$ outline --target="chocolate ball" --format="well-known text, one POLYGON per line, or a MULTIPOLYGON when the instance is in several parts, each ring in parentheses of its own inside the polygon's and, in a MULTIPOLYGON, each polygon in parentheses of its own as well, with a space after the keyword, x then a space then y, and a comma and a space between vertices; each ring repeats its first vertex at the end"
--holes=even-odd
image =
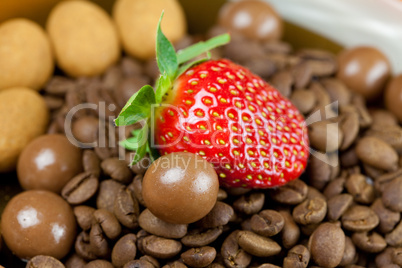
POLYGON ((149 210, 157 217, 167 222, 184 224, 194 222, 205 216, 215 205, 219 188, 219 183, 217 175, 211 164, 199 156, 191 153, 180 152, 178 153, 172 153, 161 157, 151 164, 143 179, 142 192, 143 198, 149 210))
POLYGON ((401 123, 402 123, 402 74, 400 74, 392 79, 387 86, 385 92, 385 104, 387 108, 388 109, 396 116, 401 123))
POLYGON ((66 183, 77 174, 82 171, 82 167, 81 150, 70 143, 70 142, 64 135, 56 134, 51 134, 49 135, 42 135, 34 140, 22 151, 17 164, 17 173, 20 184, 26 190, 36 189, 47 190, 57 193, 59 193, 66 183))
POLYGON ((84 145, 91 147, 90 143, 96 142, 98 131, 99 126, 99 122, 98 118, 91 116, 84 116, 80 118, 73 122, 72 127, 72 133, 74 137, 77 141, 81 143, 85 143, 84 145))
POLYGON ((283 23, 280 17, 272 7, 267 2, 256 0, 242 0, 244 1, 229 2, 222 7, 219 14, 219 24, 231 31, 240 33, 249 38, 259 40, 278 40, 281 38, 283 31, 283 23))
POLYGON ((383 53, 374 47, 360 46, 342 51, 338 56, 338 68, 337 77, 345 83, 345 85, 353 91, 363 95, 368 100, 373 100, 381 95, 385 85, 390 76, 391 68, 389 61, 383 53))
POLYGON ((76 231, 76 224, 73 212, 71 208, 67 202, 59 196, 49 191, 35 190, 29 190, 21 193, 13 197, 6 206, 2 215, 1 228, 3 238, 8 248, 17 256, 22 259, 29 259, 37 255, 46 255, 61 259, 68 253, 75 239, 76 231))

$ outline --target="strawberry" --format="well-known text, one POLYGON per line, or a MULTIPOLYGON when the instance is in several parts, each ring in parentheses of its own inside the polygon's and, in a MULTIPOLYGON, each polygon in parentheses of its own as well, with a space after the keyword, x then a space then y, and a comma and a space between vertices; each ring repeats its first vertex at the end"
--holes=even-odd
POLYGON ((148 152, 152 156, 156 147, 161 154, 181 151, 185 151, 197 154, 213 164, 219 176, 220 182, 223 186, 258 188, 265 188, 279 186, 299 177, 304 170, 308 156, 308 139, 303 117, 295 107, 275 89, 256 75, 252 74, 249 70, 228 60, 212 60, 208 59, 187 63, 193 56, 203 53, 216 46, 230 41, 228 35, 216 37, 204 43, 194 45, 176 54, 172 46, 161 31, 159 25, 157 37, 157 62, 162 74, 156 84, 156 95, 151 86, 146 86, 130 99, 116 120, 116 125, 126 125, 142 120, 154 127, 151 139, 155 146, 142 141, 149 135, 147 126, 143 128, 131 138, 123 142, 121 146, 136 150, 135 162, 148 152), (155 113, 150 113, 152 104, 158 104, 155 113))

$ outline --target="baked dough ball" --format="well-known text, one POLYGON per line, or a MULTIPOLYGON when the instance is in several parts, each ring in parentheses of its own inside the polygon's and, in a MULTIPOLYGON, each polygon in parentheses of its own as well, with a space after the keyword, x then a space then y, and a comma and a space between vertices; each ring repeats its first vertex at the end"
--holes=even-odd
POLYGON ((124 49, 130 55, 144 60, 155 56, 155 42, 157 25, 163 9, 165 11, 162 23, 162 31, 170 41, 174 43, 183 37, 187 29, 184 12, 178 1, 174 0, 116 0, 113 10, 113 18, 117 26, 124 49))
POLYGON ((54 7, 49 16, 46 27, 55 51, 56 59, 59 67, 69 75, 74 77, 83 76, 92 76, 101 74, 110 66, 118 60, 120 56, 120 47, 117 32, 112 20, 104 10, 98 6, 88 1, 73 0, 71 1, 62 1, 54 7))
POLYGON ((45 132, 49 118, 49 113, 44 100, 38 93, 29 88, 21 87, 17 87, 15 88, 7 89, 0 92, 0 172, 7 172, 15 169, 18 157, 25 146, 32 140, 45 132))
POLYGON ((3 22, 0 26, 0 91, 11 87, 22 86, 31 88, 38 91, 47 81, 53 72, 54 67, 54 63, 51 46, 46 32, 35 22, 21 18, 17 18, 3 22))

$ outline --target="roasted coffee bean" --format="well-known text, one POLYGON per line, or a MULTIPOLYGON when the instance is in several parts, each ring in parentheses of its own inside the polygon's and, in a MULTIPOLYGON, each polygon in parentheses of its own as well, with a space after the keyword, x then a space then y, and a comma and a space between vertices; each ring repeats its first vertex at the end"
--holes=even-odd
POLYGON ((64 100, 61 98, 55 96, 49 95, 45 95, 44 97, 43 95, 44 102, 45 100, 46 105, 49 110, 56 110, 62 107, 64 103, 64 100))
POLYGON ((72 125, 72 132, 75 144, 81 148, 91 148, 96 146, 98 129, 99 129, 99 120, 97 117, 84 115, 74 121, 72 125))
POLYGON ((393 171, 397 169, 398 163, 398 155, 394 149, 389 145, 383 141, 377 138, 373 137, 363 137, 357 142, 356 149, 356 153, 360 160, 365 163, 374 167, 377 168, 389 171, 393 171))
POLYGON ((387 110, 383 109, 377 109, 370 109, 370 114, 372 118, 372 124, 371 128, 373 128, 378 129, 382 127, 393 126, 397 126, 398 124, 398 120, 395 115, 391 112, 387 110))
POLYGON ((230 188, 226 188, 225 190, 229 195, 236 196, 240 196, 248 193, 252 190, 250 188, 236 187, 233 188, 229 187, 230 188))
POLYGON ((330 223, 323 223, 316 229, 309 239, 308 246, 311 256, 315 263, 321 266, 326 267, 336 267, 340 263, 342 259, 344 254, 345 244, 345 235, 342 229, 334 224, 330 223))
POLYGON ((316 97, 312 91, 303 89, 299 89, 293 91, 290 97, 290 100, 302 114, 307 114, 312 111, 316 104, 316 97))
POLYGON ((128 184, 132 179, 132 173, 131 171, 124 160, 120 160, 117 158, 109 158, 101 162, 101 167, 105 174, 110 176, 111 178, 120 182, 124 184, 128 184))
POLYGON ((366 252, 373 253, 378 253, 385 249, 386 246, 388 245, 382 236, 375 232, 357 232, 352 234, 352 240, 355 245, 360 249, 366 252))
POLYGON ((152 264, 144 260, 132 260, 128 262, 122 267, 125 268, 154 268, 156 267, 152 264))
POLYGON ((217 200, 220 201, 225 200, 228 196, 227 192, 221 188, 220 188, 218 192, 217 200))
POLYGON ((312 147, 322 152, 332 152, 337 150, 340 148, 343 138, 343 134, 342 130, 338 127, 338 123, 331 122, 330 120, 323 120, 325 121, 320 121, 313 123, 309 126, 309 130, 308 134, 310 143, 312 147))
POLYGON ((215 228, 204 230, 206 231, 196 230, 192 230, 187 233, 181 240, 182 244, 188 247, 202 247, 207 245, 215 241, 222 233, 222 227, 220 226, 215 228))
POLYGON ((343 214, 353 203, 353 197, 349 194, 340 194, 332 197, 327 201, 328 209, 327 217, 329 221, 335 221, 339 219, 343 214))
POLYGON ((374 201, 375 197, 375 193, 373 185, 368 183, 364 175, 360 174, 351 174, 347 179, 345 183, 345 187, 348 192, 352 195, 355 201, 364 204, 370 204, 374 201))
POLYGON ((335 73, 336 69, 336 63, 335 56, 327 51, 315 49, 303 49, 298 52, 297 55, 302 58, 306 62, 307 62, 311 70, 313 76, 318 76, 320 77, 325 76, 329 76, 335 73))
POLYGON ((109 261, 103 260, 95 260, 86 264, 84 268, 114 268, 114 267, 109 261))
POLYGON ((286 258, 284 258, 283 264, 283 268, 306 268, 309 262, 310 258, 310 253, 308 249, 304 246, 302 245, 298 245, 290 249, 286 258))
POLYGON ((92 207, 88 206, 80 205, 82 206, 78 206, 74 207, 73 211, 76 218, 77 222, 81 229, 82 229, 85 231, 89 230, 91 227, 92 223, 94 219, 93 214, 94 213, 96 209, 92 207))
POLYGON ((347 230, 357 232, 366 232, 371 230, 375 228, 379 223, 379 219, 377 215, 371 208, 364 206, 357 205, 353 205, 343 214, 341 218, 342 222, 342 226, 347 230))
POLYGON ((215 205, 211 211, 204 217, 195 223, 198 225, 204 228, 213 228, 227 224, 234 214, 233 208, 227 204, 220 201, 217 201, 215 205))
POLYGON ((293 82, 293 77, 290 71, 284 70, 279 72, 278 72, 271 77, 270 81, 273 87, 274 87, 280 92, 282 96, 287 97, 289 97, 291 93, 291 88, 294 81, 293 82))
POLYGON ((388 265, 392 265, 393 263, 392 256, 395 248, 387 247, 384 251, 378 254, 375 258, 375 263, 377 267, 385 267, 388 265))
POLYGON ((399 248, 395 248, 392 255, 392 261, 396 264, 400 266, 402 266, 402 249, 400 246, 399 248))
POLYGON ((166 222, 153 215, 149 209, 146 209, 141 212, 138 219, 138 222, 141 228, 142 228, 149 233, 166 238, 181 238, 185 236, 187 232, 187 224, 177 224, 166 222))
POLYGON ((402 212, 402 176, 400 176, 394 179, 386 185, 385 186, 382 193, 382 200, 385 206, 393 211, 402 212))
POLYGON ((269 196, 275 201, 283 204, 290 205, 295 205, 300 203, 306 198, 308 189, 307 186, 302 180, 297 179, 292 181, 291 181, 283 186, 274 189, 270 189, 269 192, 269 196))
POLYGON ((87 172, 91 173, 94 177, 98 178, 100 175, 101 170, 100 167, 100 161, 98 157, 93 150, 85 150, 84 149, 82 158, 84 171, 87 172))
POLYGON ((132 95, 139 91, 140 88, 145 85, 150 83, 150 79, 148 77, 141 75, 138 75, 134 76, 128 77, 122 80, 118 83, 115 92, 114 90, 114 95, 116 99, 117 103, 120 107, 123 107, 132 95))
POLYGON ((142 73, 143 72, 142 67, 142 65, 136 60, 130 57, 123 57, 121 61, 120 60, 120 65, 123 75, 127 77, 134 76, 142 73))
POLYGON ((170 262, 162 267, 163 268, 187 268, 187 266, 179 260, 172 262, 170 262))
POLYGON ((133 188, 132 189, 136 198, 141 205, 145 206, 145 203, 142 196, 142 183, 143 175, 139 174, 135 176, 132 183, 130 184, 129 188, 133 188))
POLYGON ((350 103, 351 99, 351 92, 341 80, 334 78, 325 78, 320 80, 320 82, 324 87, 328 93, 332 102, 338 101, 339 105, 342 106, 347 105, 350 103))
POLYGON ((281 233, 282 241, 283 246, 286 248, 290 248, 294 246, 297 242, 299 240, 300 234, 300 230, 298 226, 294 221, 292 216, 289 212, 284 210, 280 210, 279 212, 282 216, 284 220, 284 226, 281 233))
POLYGON ((328 200, 333 197, 342 193, 344 189, 344 185, 346 181, 347 180, 343 177, 339 177, 329 182, 325 188, 323 192, 324 195, 328 200))
POLYGON ((372 126, 369 130, 364 133, 368 136, 370 136, 375 137, 385 142, 394 148, 398 153, 402 153, 402 129, 401 127, 397 125, 385 126, 380 125, 378 126, 372 126))
POLYGON ((265 79, 266 79, 275 73, 276 69, 276 68, 275 62, 271 61, 269 57, 263 56, 265 57, 252 58, 246 61, 243 66, 247 68, 253 73, 265 79))
POLYGON ((157 259, 151 256, 147 255, 144 255, 139 258, 141 260, 143 260, 147 262, 152 264, 155 268, 159 268, 160 266, 160 265, 157 259))
POLYGON ((279 266, 272 264, 265 263, 257 266, 254 267, 257 268, 281 268, 281 266, 279 266))
POLYGON ((128 187, 120 189, 115 200, 114 207, 114 213, 116 217, 122 225, 130 229, 135 229, 138 225, 138 219, 140 211, 139 205, 137 200, 134 195, 134 192, 128 187))
POLYGON ((307 172, 309 176, 309 183, 311 186, 316 188, 320 190, 324 189, 324 188, 331 179, 332 173, 331 166, 327 163, 331 163, 330 162, 328 158, 328 154, 326 154, 322 157, 325 158, 322 160, 315 157, 311 157, 309 165, 307 167, 307 172))
POLYGON ((301 225, 300 224, 300 229, 302 234, 306 236, 311 236, 314 231, 318 228, 321 223, 315 223, 317 224, 301 225))
POLYGON ((137 239, 135 234, 130 233, 120 238, 116 243, 113 248, 111 255, 112 264, 116 267, 122 267, 127 263, 130 261, 135 259, 137 251, 136 245, 136 241, 137 239))
POLYGON ((300 204, 295 207, 292 214, 295 221, 300 224, 305 225, 316 224, 320 222, 324 219, 327 212, 327 204, 324 198, 315 197, 314 198, 308 199, 304 201, 300 204))
POLYGON ((97 208, 104 208, 111 212, 115 211, 114 210, 114 205, 116 197, 120 190, 120 189, 124 188, 124 185, 114 180, 108 179, 110 180, 105 180, 100 183, 99 188, 99 189, 96 201, 97 208))
POLYGON ((60 76, 53 76, 45 87, 45 92, 54 95, 61 96, 65 96, 66 92, 76 87, 76 83, 71 79, 66 77, 60 76))
POLYGON ((175 256, 181 251, 182 247, 181 243, 177 241, 172 239, 168 239, 160 237, 154 235, 150 235, 143 238, 141 244, 142 242, 142 247, 145 253, 156 258, 164 259, 168 259, 173 257, 175 256))
POLYGON ((62 263, 57 259, 51 256, 39 255, 38 255, 34 257, 27 262, 26 268, 63 268, 65 267, 63 263, 62 263))
POLYGON ((312 81, 307 89, 310 90, 315 94, 316 98, 316 106, 315 106, 310 114, 318 113, 319 112, 322 117, 320 118, 332 118, 337 116, 337 112, 336 114, 332 109, 328 109, 328 105, 332 104, 331 103, 330 97, 328 93, 325 89, 320 83, 316 81, 312 81))
POLYGON ((253 232, 247 231, 240 231, 238 234, 238 243, 240 247, 250 254, 255 256, 262 257, 267 257, 272 256, 278 254, 281 250, 280 245, 273 240, 267 237, 261 236, 253 232))
POLYGON ((89 239, 91 250, 96 256, 101 258, 105 258, 109 257, 110 252, 110 248, 102 229, 102 227, 98 223, 92 225, 90 231, 89 235, 89 239))
POLYGON ((312 72, 310 66, 305 62, 301 62, 291 67, 291 73, 293 77, 294 83, 294 88, 298 89, 305 88, 308 84, 310 81, 312 77, 312 72))
POLYGON ((240 248, 239 249, 238 238, 239 230, 237 230, 233 232, 228 236, 227 236, 222 245, 221 250, 221 254, 226 267, 233 268, 243 268, 248 267, 251 261, 252 257, 247 252, 240 248))
POLYGON ((115 87, 120 81, 123 77, 123 72, 121 67, 114 65, 116 66, 112 66, 107 69, 102 78, 102 83, 105 88, 112 91, 115 87))
POLYGON ((65 265, 66 268, 83 268, 87 263, 84 259, 79 256, 78 254, 74 253, 66 260, 65 265))
POLYGON ((192 248, 186 251, 181 254, 181 257, 184 263, 191 267, 204 267, 209 265, 212 263, 216 256, 216 252, 215 248, 208 246, 204 246, 206 247, 196 248, 192 248))
POLYGON ((92 248, 90 244, 90 236, 87 232, 83 231, 77 236, 75 243, 75 252, 81 257, 85 260, 87 261, 96 259, 96 257, 95 253, 92 249, 92 248))
POLYGON ((340 130, 342 131, 343 135, 343 139, 340 148, 340 150, 344 150, 343 151, 347 149, 354 143, 358 136, 360 128, 359 119, 360 118, 354 108, 353 111, 344 113, 344 111, 340 123, 340 130))
POLYGON ((104 234, 111 240, 115 239, 120 235, 121 231, 121 227, 119 222, 113 213, 105 209, 97 209, 93 214, 93 216, 96 222, 100 225, 102 229, 104 234))
POLYGON ((244 195, 242 196, 233 203, 233 208, 237 211, 245 214, 250 215, 257 213, 261 210, 264 204, 265 199, 265 195, 262 193, 256 192, 258 193, 252 193, 248 195, 244 195))
POLYGON ((224 52, 224 56, 230 58, 235 61, 240 62, 245 62, 250 59, 253 58, 263 57, 264 53, 261 46, 256 42, 250 40, 244 39, 240 40, 238 40, 231 42, 225 46, 224 46, 223 50, 224 52))
POLYGON ((401 214, 398 212, 393 211, 385 207, 383 203, 381 198, 377 198, 373 203, 371 206, 371 208, 377 215, 379 219, 379 224, 377 228, 378 228, 379 232, 383 233, 387 233, 392 231, 401 218, 401 214))
POLYGON ((351 147, 344 151, 340 154, 340 162, 342 167, 345 168, 351 168, 355 166, 359 165, 359 160, 356 154, 355 147, 351 146, 351 147))
POLYGON ((97 192, 99 184, 98 178, 94 177, 90 172, 84 172, 72 178, 63 188, 61 192, 62 197, 67 200, 70 204, 74 205, 81 204, 87 201, 97 192))
POLYGON ((285 222, 281 214, 278 212, 274 210, 264 210, 257 214, 256 214, 251 217, 250 226, 252 230, 253 231, 258 234, 264 236, 273 236, 279 233, 283 228, 285 222))
POLYGON ((396 247, 401 247, 402 245, 402 221, 400 221, 396 227, 389 233, 388 232, 385 236, 385 239, 388 245, 396 247))
POLYGON ((369 113, 366 105, 366 101, 364 97, 363 96, 359 94, 356 94, 352 96, 352 100, 351 104, 354 105, 359 115, 359 123, 361 128, 365 128, 369 127, 372 123, 372 119, 369 113))
POLYGON ((345 266, 351 264, 355 260, 356 254, 356 249, 354 244, 353 243, 351 238, 347 236, 345 238, 345 248, 342 260, 339 264, 339 266, 345 266))

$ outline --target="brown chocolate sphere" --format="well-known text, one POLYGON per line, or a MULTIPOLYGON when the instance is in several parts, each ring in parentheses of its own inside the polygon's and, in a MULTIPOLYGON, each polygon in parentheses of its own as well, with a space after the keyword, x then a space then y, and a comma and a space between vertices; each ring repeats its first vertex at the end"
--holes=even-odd
POLYGON ((22 151, 17 164, 17 172, 20 185, 27 190, 35 189, 48 190, 57 193, 59 193, 66 183, 77 174, 82 171, 82 167, 81 150, 70 143, 70 142, 64 135, 56 134, 51 134, 49 135, 42 135, 34 140, 22 151))
POLYGON ((283 23, 280 17, 272 7, 266 2, 258 0, 242 0, 244 1, 229 2, 221 8, 219 16, 219 24, 231 31, 240 33, 249 38, 259 40, 278 40, 281 38, 283 31, 283 23))
POLYGON ((385 104, 388 109, 396 116, 401 123, 402 123, 402 74, 400 74, 392 79, 387 86, 385 92, 385 104))
POLYGON ((59 196, 52 192, 39 190, 29 190, 21 193, 13 197, 6 206, 2 215, 1 228, 3 238, 7 246, 14 254, 22 259, 29 259, 37 255, 48 255, 59 259, 64 257, 69 251, 74 241, 76 233, 76 224, 73 212, 69 204, 59 196))
POLYGON ((92 147, 91 143, 95 142, 97 138, 99 125, 99 119, 93 116, 84 116, 80 118, 73 122, 72 127, 72 133, 74 137, 78 142, 82 143, 86 146, 92 147))
POLYGON ((389 61, 383 53, 374 47, 360 46, 341 51, 338 57, 338 68, 337 77, 343 81, 347 87, 353 91, 363 95, 368 100, 373 100, 381 95, 386 83, 390 76, 391 68, 389 61))
POLYGON ((167 222, 184 224, 194 222, 205 216, 215 205, 219 188, 219 183, 217 175, 211 164, 199 156, 191 153, 179 152, 162 156, 153 162, 145 174, 142 187, 142 195, 147 207, 154 215, 167 222))

